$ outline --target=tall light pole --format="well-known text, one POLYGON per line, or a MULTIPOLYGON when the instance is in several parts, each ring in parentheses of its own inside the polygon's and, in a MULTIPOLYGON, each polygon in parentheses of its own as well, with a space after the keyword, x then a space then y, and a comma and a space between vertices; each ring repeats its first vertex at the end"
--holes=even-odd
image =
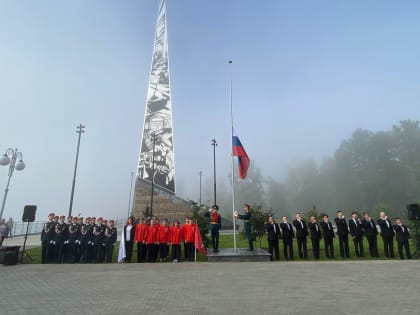
POLYGON ((199 180, 200 178, 199 183, 199 205, 201 208, 202 202, 202 171, 199 171, 199 180))
POLYGON ((129 199, 128 210, 128 214, 127 218, 130 217, 131 207, 131 202, 132 190, 133 182, 134 172, 131 172, 131 182, 130 186, 129 199))
POLYGON ((216 194, 216 149, 217 143, 215 139, 213 139, 211 140, 211 144, 213 147, 213 156, 214 180, 214 204, 217 204, 216 199, 217 201, 216 194))
POLYGON ((79 152, 81 138, 81 134, 85 132, 83 129, 87 126, 85 126, 81 124, 77 127, 76 133, 78 133, 79 134, 78 139, 77 149, 76 156, 74 171, 74 174, 72 184, 71 196, 70 201, 69 212, 68 216, 71 216, 72 212, 73 201, 74 195, 75 186, 77 169, 79 152))
POLYGON ((11 178, 15 169, 19 171, 23 170, 25 168, 25 164, 22 159, 23 156, 21 152, 18 152, 18 149, 8 148, 5 153, 0 158, 0 165, 6 166, 9 165, 8 180, 5 190, 5 192, 1 208, 0 215, 0 220, 2 219, 8 192, 9 190, 9 186, 11 178))

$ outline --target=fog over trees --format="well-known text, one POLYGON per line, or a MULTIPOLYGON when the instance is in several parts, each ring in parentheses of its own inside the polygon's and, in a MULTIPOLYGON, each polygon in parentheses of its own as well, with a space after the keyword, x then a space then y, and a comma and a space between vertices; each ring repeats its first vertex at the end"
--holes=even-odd
MULTIPOLYGON (((350 138, 344 140, 336 150, 334 155, 319 162, 312 159, 308 159, 297 162, 293 167, 289 169, 285 178, 282 179, 273 174, 265 178, 261 173, 260 166, 253 160, 246 180, 236 180, 235 186, 236 196, 236 209, 240 210, 244 201, 255 206, 262 205, 264 211, 274 213, 278 220, 280 215, 292 215, 297 211, 307 212, 316 208, 317 213, 328 213, 331 217, 340 208, 348 214, 352 211, 369 211, 374 218, 378 217, 379 211, 386 211, 391 217, 400 216, 404 218, 407 216, 406 204, 420 201, 420 121, 405 120, 398 123, 389 130, 376 132, 360 129, 355 130, 350 138)), ((223 216, 230 217, 232 208, 230 174, 228 178, 219 178, 217 184, 217 202, 221 206, 223 216)), ((208 183, 205 187, 203 201, 212 202, 213 198, 213 185, 208 183)))

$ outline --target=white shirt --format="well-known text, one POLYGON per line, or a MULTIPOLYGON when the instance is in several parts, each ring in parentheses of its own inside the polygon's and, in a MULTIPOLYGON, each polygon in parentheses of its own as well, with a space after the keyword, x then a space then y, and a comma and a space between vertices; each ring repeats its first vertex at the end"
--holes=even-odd
POLYGON ((131 230, 133 226, 131 225, 127 225, 126 230, 125 241, 131 241, 131 230))

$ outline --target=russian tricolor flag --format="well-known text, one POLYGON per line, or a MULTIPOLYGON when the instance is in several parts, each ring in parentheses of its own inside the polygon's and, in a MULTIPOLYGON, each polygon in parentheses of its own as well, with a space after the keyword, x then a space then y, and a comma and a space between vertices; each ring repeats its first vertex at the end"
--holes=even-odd
POLYGON ((234 134, 232 139, 232 143, 233 147, 232 148, 232 152, 233 156, 239 157, 238 158, 239 174, 240 178, 245 179, 247 175, 247 172, 249 168, 250 164, 250 160, 245 150, 240 141, 239 137, 234 134))

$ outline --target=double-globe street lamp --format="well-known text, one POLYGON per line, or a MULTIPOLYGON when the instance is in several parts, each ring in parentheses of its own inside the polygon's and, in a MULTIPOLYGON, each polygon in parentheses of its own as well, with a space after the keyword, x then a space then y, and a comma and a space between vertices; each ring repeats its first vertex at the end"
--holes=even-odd
POLYGON ((25 168, 25 164, 22 159, 23 156, 21 152, 18 151, 18 149, 9 148, 6 151, 0 158, 0 165, 5 166, 9 165, 8 180, 1 208, 0 216, 0 220, 2 219, 8 192, 9 190, 9 186, 11 178, 15 169, 19 171, 23 170, 25 168))

